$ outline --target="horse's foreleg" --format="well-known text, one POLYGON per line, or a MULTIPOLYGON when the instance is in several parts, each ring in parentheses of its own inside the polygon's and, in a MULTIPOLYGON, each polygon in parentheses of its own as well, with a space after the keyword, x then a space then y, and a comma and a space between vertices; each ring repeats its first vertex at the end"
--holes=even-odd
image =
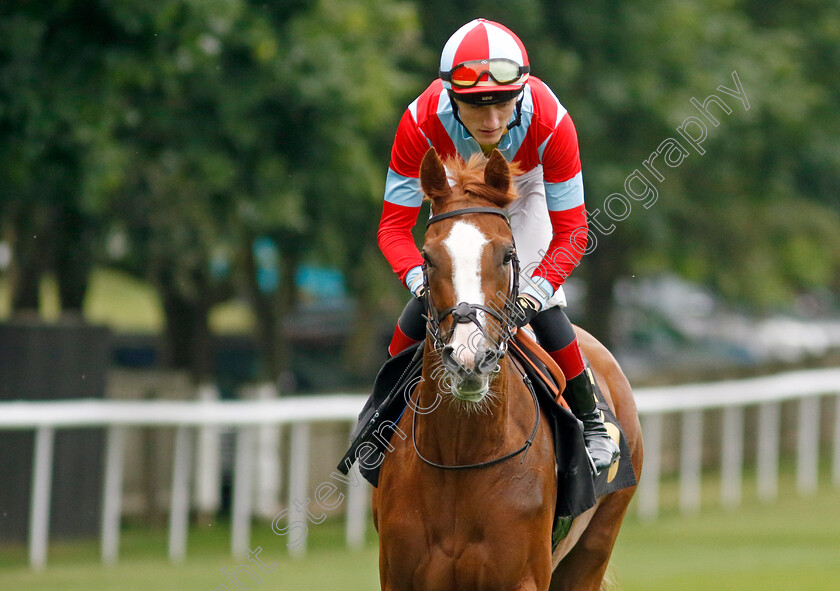
POLYGON ((576 544, 562 560, 553 573, 549 591, 599 591, 601 586, 622 521, 635 487, 620 490, 602 499, 594 516, 576 544))

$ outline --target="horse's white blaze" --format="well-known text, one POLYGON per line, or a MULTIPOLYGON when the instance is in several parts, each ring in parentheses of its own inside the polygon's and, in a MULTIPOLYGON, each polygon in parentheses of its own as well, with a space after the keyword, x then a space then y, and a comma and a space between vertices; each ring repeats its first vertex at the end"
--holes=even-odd
MULTIPOLYGON (((443 242, 452 262, 452 279, 455 292, 456 303, 464 302, 485 305, 484 296, 481 285, 481 259, 484 248, 489 241, 485 235, 475 226, 466 222, 458 221, 452 227, 448 236, 443 242)), ((476 350, 482 339, 481 331, 472 323, 457 324, 450 344, 453 346, 455 359, 464 367, 470 369, 474 367, 476 350)), ((484 325, 484 313, 479 311, 478 318, 484 325)))

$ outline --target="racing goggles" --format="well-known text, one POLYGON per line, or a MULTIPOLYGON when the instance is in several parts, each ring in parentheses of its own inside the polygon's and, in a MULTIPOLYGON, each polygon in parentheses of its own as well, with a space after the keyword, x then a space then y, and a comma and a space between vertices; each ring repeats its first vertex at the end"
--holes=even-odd
POLYGON ((521 66, 512 60, 501 58, 467 61, 454 66, 450 72, 440 72, 440 78, 445 81, 451 83, 453 87, 463 89, 475 87, 486 73, 497 85, 509 85, 518 81, 522 76, 530 71, 530 66, 521 66))

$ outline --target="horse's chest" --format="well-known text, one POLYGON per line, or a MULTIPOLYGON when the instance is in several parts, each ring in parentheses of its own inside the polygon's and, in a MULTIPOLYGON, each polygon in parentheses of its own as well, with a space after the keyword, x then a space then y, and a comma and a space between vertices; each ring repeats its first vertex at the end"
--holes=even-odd
POLYGON ((429 591, 496 591, 509 591, 521 583, 521 577, 534 563, 535 555, 544 554, 546 560, 550 559, 549 534, 543 525, 551 521, 545 510, 553 504, 545 502, 546 496, 527 474, 508 479, 504 488, 494 479, 476 477, 475 472, 466 484, 458 476, 450 475, 422 489, 436 491, 435 495, 420 495, 417 490, 399 496, 400 501, 388 518, 380 521, 389 531, 379 531, 388 541, 388 560, 394 579, 411 583, 405 589, 429 591))
POLYGON ((509 591, 520 588, 523 582, 523 573, 529 579, 525 565, 521 558, 514 557, 504 549, 482 544, 477 544, 465 549, 458 556, 451 556, 441 550, 431 552, 426 563, 414 573, 414 589, 426 591, 509 591))
MULTIPOLYGON (((551 551, 550 545, 555 489, 553 450, 547 429, 541 429, 534 444, 523 464, 518 458, 485 469, 446 471, 428 466, 417 457, 409 438, 395 440, 395 449, 387 455, 382 467, 376 501, 381 550, 381 567, 387 591, 506 591, 545 588, 550 573, 551 551)), ((409 434, 411 427, 404 418, 399 427, 409 434)))

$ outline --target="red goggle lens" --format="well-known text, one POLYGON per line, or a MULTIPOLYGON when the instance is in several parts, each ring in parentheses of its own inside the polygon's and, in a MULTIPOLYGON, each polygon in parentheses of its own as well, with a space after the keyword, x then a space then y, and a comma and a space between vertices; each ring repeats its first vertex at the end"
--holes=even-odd
POLYGON ((473 60, 456 65, 449 73, 442 73, 442 78, 448 81, 454 86, 460 88, 468 88, 476 86, 482 79, 487 80, 491 79, 500 85, 506 85, 514 83, 531 69, 527 66, 519 66, 516 62, 506 59, 493 59, 489 60, 473 60))

